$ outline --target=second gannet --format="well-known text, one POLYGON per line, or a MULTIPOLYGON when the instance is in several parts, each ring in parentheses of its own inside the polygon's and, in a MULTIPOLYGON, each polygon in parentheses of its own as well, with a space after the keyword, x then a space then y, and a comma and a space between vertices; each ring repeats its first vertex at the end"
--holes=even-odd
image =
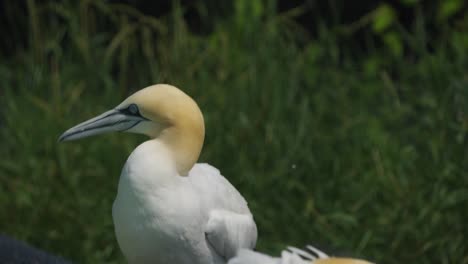
POLYGON ((257 252, 255 252, 249 249, 240 249, 236 256, 229 261, 228 264, 373 264, 364 260, 352 258, 330 257, 325 253, 310 245, 307 245, 304 249, 300 249, 293 247, 289 247, 281 252, 281 257, 273 257, 257 252))
POLYGON ((173 85, 157 84, 143 89, 130 96, 115 108, 69 129, 59 137, 60 141, 73 140, 112 131, 124 131, 145 134, 151 138, 137 147, 128 158, 121 173, 117 193, 112 210, 115 231, 118 243, 128 262, 132 264, 156 263, 173 264, 224 264, 242 248, 253 249, 256 243, 257 228, 246 202, 239 192, 223 177, 217 169, 207 164, 196 164, 203 145, 205 129, 202 113, 194 100, 173 85))

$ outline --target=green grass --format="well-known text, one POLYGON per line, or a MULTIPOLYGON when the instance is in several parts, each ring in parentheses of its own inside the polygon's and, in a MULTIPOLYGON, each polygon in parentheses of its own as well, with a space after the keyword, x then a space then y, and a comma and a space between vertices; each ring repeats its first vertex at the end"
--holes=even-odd
MULTIPOLYGON (((183 10, 176 5, 172 13, 158 20, 145 16, 127 7, 82 1, 79 5, 59 4, 39 7, 29 0, 29 47, 0 62, 0 137, 2 141, 0 149, 0 231, 80 263, 124 263, 113 232, 111 209, 121 168, 133 148, 143 141, 144 137, 128 134, 106 135, 65 144, 57 144, 57 138, 65 129, 116 105, 131 92, 154 83, 165 82, 179 86, 198 102, 205 116, 207 134, 201 160, 217 167, 240 191, 248 201, 259 228, 258 250, 276 254, 287 245, 328 245, 380 263, 468 263, 467 228, 468 210, 468 75, 467 32, 454 31, 444 40, 433 41, 433 52, 422 49, 414 50, 415 57, 394 56, 383 48, 364 50, 346 50, 333 30, 320 26, 318 38, 308 38, 286 15, 278 14, 267 8, 248 13, 238 7, 233 17, 217 22, 214 31, 202 37, 190 33, 182 17, 183 10)), ((421 47, 418 34, 407 39, 409 47, 421 47)))

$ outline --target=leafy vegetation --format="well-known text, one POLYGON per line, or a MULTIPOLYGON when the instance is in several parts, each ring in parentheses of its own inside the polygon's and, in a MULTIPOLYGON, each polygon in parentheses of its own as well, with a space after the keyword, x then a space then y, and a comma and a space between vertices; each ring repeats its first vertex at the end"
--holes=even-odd
MULTIPOLYGON (((175 3, 171 13, 158 19, 144 15, 129 6, 96 1, 38 3, 28 0, 28 45, 0 61, 0 136, 3 142, 0 148, 0 231, 66 257, 78 263, 124 263, 113 233, 111 210, 121 167, 132 150, 145 137, 122 134, 107 135, 59 145, 56 139, 64 130, 117 104, 131 92, 154 83, 164 82, 176 85, 196 99, 205 115, 207 134, 201 161, 215 165, 239 189, 249 202, 259 228, 258 250, 276 254, 286 245, 328 245, 380 263, 468 263, 467 228, 468 210, 468 74, 468 33, 466 13, 457 27, 451 27, 447 19, 455 15, 457 6, 445 6, 439 18, 441 27, 449 29, 439 39, 429 39, 422 12, 412 28, 401 28, 392 6, 379 6, 374 12, 381 14, 359 25, 368 29, 371 41, 365 48, 351 49, 341 42, 350 34, 345 26, 333 28, 318 23, 315 36, 309 36, 293 20, 296 11, 276 13, 273 1, 236 1, 232 15, 216 22, 212 32, 202 36, 191 33, 183 16, 185 8, 175 3)), ((407 1, 409 5, 419 6, 418 1, 407 1)))

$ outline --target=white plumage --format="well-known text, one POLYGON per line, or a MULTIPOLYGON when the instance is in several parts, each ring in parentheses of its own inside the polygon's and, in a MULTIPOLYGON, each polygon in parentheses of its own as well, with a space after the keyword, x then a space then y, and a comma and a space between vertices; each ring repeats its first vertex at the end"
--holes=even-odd
POLYGON ((280 257, 272 257, 262 253, 257 252, 247 249, 243 249, 239 250, 238 254, 227 263, 230 264, 310 264, 319 259, 325 259, 330 258, 326 254, 315 248, 311 246, 308 246, 307 249, 309 252, 296 248, 292 247, 288 247, 288 249, 282 251, 280 257))
POLYGON ((373 264, 364 260, 349 258, 340 258, 330 257, 323 252, 312 246, 308 245, 303 249, 293 247, 289 247, 281 252, 281 257, 272 257, 265 254, 253 251, 249 249, 241 249, 236 256, 229 261, 228 264, 373 264))
POLYGON ((165 149, 164 145, 154 140, 150 140, 137 147, 129 157, 122 172, 117 195, 113 207, 113 216, 116 234, 120 245, 130 263, 225 263, 226 259, 233 257, 239 248, 251 248, 255 246, 257 230, 246 202, 236 189, 223 177, 217 169, 207 164, 196 164, 189 173, 188 177, 175 176, 177 172, 174 165, 165 149))
POLYGON ((196 103, 188 96, 173 86, 165 85, 156 85, 144 89, 134 94, 114 109, 70 129, 61 136, 59 140, 71 140, 111 131, 126 131, 146 134, 152 138, 137 147, 130 155, 121 173, 117 194, 112 211, 116 235, 120 247, 129 263, 136 264, 154 263, 173 264, 224 264, 242 248, 252 249, 255 245, 257 237, 257 228, 246 202, 240 194, 220 173, 217 169, 207 164, 196 164, 203 143, 204 133, 203 117, 196 103))
POLYGON ((288 252, 282 252, 281 257, 272 257, 262 253, 252 251, 252 250, 243 249, 239 251, 237 256, 229 261, 228 264, 309 264, 312 262, 305 260, 301 259, 298 255, 288 252))

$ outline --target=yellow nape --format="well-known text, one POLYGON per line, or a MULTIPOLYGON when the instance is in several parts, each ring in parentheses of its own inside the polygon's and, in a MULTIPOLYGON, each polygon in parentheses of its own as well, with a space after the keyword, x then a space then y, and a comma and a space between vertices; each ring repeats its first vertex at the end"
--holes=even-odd
POLYGON ((137 105, 142 116, 154 122, 153 126, 144 128, 147 130, 142 132, 153 138, 157 138, 172 150, 176 164, 178 172, 181 176, 186 176, 198 159, 203 145, 205 132, 203 115, 195 101, 189 96, 176 87, 166 84, 157 84, 145 88, 130 96, 117 107, 125 107, 133 103, 137 105))

